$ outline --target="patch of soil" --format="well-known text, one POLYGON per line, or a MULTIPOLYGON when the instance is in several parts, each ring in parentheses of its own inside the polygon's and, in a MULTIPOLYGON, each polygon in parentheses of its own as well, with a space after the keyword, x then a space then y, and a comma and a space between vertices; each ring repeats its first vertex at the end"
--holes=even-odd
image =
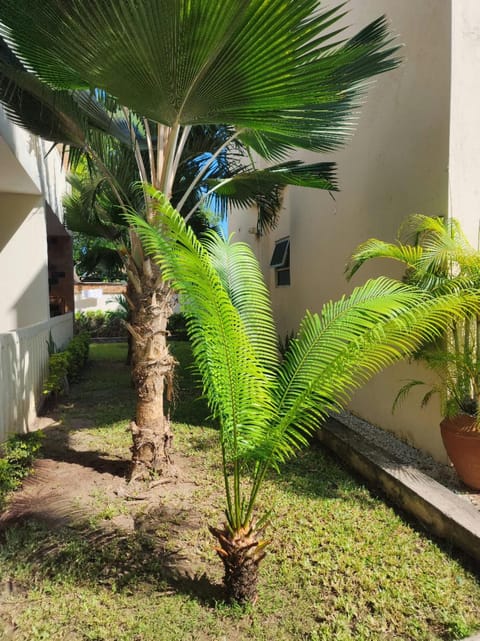
MULTIPOLYGON (((79 431, 69 438, 65 427, 57 423, 47 429, 43 448, 44 458, 35 461, 33 472, 11 498, 5 511, 0 517, 0 530, 29 519, 46 523, 52 528, 69 526, 83 529, 86 524, 93 523, 90 534, 114 532, 120 536, 130 534, 149 537, 165 559, 165 576, 176 586, 186 586, 203 599, 220 599, 221 572, 211 581, 204 573, 205 558, 199 546, 190 543, 207 532, 206 524, 200 514, 206 509, 200 497, 212 507, 211 489, 205 492, 199 491, 199 486, 205 483, 205 472, 197 459, 175 454, 176 477, 129 484, 125 480, 129 461, 108 453, 87 451, 88 438, 79 431)), ((81 425, 80 420, 74 424, 77 431, 81 425)), ((213 539, 209 547, 213 549, 213 539)))

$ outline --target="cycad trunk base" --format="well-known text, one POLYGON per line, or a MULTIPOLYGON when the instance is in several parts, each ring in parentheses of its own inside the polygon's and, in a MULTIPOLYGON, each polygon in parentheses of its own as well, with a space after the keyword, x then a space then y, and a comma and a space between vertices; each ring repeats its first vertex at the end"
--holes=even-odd
POLYGON ((154 473, 164 476, 173 476, 175 472, 171 454, 173 436, 168 418, 165 414, 165 400, 171 400, 173 372, 175 361, 169 352, 167 341, 167 323, 172 311, 173 291, 161 280, 157 267, 148 265, 143 271, 135 287, 129 286, 129 301, 132 311, 132 321, 129 325, 129 330, 133 338, 133 368, 132 377, 137 399, 135 419, 130 424, 133 439, 131 468, 129 476, 130 481, 148 478, 154 473))
POLYGON ((261 540, 262 530, 256 531, 253 524, 233 532, 225 525, 221 530, 210 526, 209 530, 219 543, 219 547, 215 548, 223 563, 225 572, 224 583, 227 600, 244 605, 249 603, 254 604, 258 595, 257 591, 258 581, 259 564, 265 556, 265 548, 269 541, 261 540))

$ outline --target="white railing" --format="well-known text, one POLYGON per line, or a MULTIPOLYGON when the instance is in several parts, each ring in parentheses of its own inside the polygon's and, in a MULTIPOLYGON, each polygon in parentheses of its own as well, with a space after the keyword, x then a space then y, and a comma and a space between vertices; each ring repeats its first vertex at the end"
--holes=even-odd
POLYGON ((50 335, 58 349, 64 347, 72 335, 73 315, 70 313, 18 330, 0 334, 0 442, 4 441, 10 434, 27 432, 33 425, 37 417, 37 413, 42 401, 42 387, 48 366, 48 343, 50 335))

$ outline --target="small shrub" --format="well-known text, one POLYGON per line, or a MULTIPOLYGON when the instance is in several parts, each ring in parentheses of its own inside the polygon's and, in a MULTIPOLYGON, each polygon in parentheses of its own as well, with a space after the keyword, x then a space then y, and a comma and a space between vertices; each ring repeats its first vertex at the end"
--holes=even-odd
POLYGON ((68 346, 66 352, 68 356, 67 378, 69 382, 77 382, 79 379, 80 373, 88 360, 90 337, 89 333, 85 331, 73 337, 68 346))
POLYGON ((43 435, 40 431, 27 434, 11 436, 4 444, 0 446, 0 506, 3 506, 6 494, 16 489, 21 483, 22 479, 26 477, 30 472, 33 461, 41 446, 43 435))
POLYGON ((59 395, 64 392, 67 385, 68 362, 69 358, 67 352, 60 352, 55 354, 51 354, 49 358, 49 373, 43 387, 43 395, 59 395))
POLYGON ((128 315, 126 310, 123 309, 114 311, 95 311, 79 312, 75 313, 74 330, 77 335, 83 331, 88 331, 93 338, 99 338, 126 337, 127 333, 125 325, 125 321, 128 315))
POLYGON ((80 374, 88 359, 90 335, 84 331, 73 337, 65 351, 50 355, 49 360, 49 374, 43 386, 43 394, 55 398, 66 391, 69 382, 78 382, 80 374))
POLYGON ((48 352, 49 354, 50 355, 54 354, 58 352, 58 349, 50 331, 49 333, 49 337, 47 341, 48 352))

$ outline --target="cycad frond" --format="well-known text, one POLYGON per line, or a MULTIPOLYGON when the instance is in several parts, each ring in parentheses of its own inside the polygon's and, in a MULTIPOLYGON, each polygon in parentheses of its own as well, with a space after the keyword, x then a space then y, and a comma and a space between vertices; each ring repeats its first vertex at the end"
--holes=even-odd
POLYGON ((452 321, 480 312, 479 293, 469 291, 435 296, 404 283, 384 278, 369 281, 349 296, 325 305, 321 314, 306 314, 297 337, 291 340, 283 361, 278 363, 276 357, 276 337, 260 270, 250 249, 242 243, 234 244, 209 231, 203 244, 196 239, 181 217, 161 194, 150 192, 151 199, 156 200, 157 219, 153 227, 139 217, 128 215, 129 222, 135 226, 147 253, 153 256, 180 294, 194 353, 209 404, 220 423, 225 488, 227 501, 225 535, 218 529, 213 530, 221 539, 249 530, 256 499, 267 470, 294 455, 330 411, 341 408, 354 390, 383 368, 415 352, 419 346, 440 337, 452 321), (251 475, 247 480, 244 475, 247 468, 251 475))
POLYGON ((256 354, 261 367, 265 368, 267 375, 272 376, 278 365, 277 336, 271 310, 270 298, 257 262, 249 246, 243 243, 218 242, 218 234, 209 234, 204 244, 211 258, 212 265, 222 282, 225 290, 232 303, 240 315, 245 331, 256 354))
POLYGON ((396 244, 390 243, 375 239, 370 239, 357 247, 349 262, 346 267, 346 273, 347 279, 351 279, 353 276, 365 262, 374 258, 389 258, 400 262, 407 267, 416 267, 421 259, 424 249, 420 246, 405 245, 400 243, 396 244))
MULTIPOLYGON (((162 195, 156 194, 161 234, 133 214, 127 217, 136 226, 146 251, 158 260, 165 278, 171 280, 181 297, 184 312, 187 317, 193 352, 203 379, 204 391, 215 416, 219 418, 222 428, 222 441, 227 461, 235 461, 241 458, 246 459, 262 445, 272 411, 270 389, 271 383, 251 341, 250 331, 265 313, 259 312, 257 317, 246 312, 239 300, 238 310, 232 302, 226 287, 225 268, 221 267, 219 275, 202 244, 198 241, 179 215, 162 195), (253 324, 248 330, 241 314, 253 324)), ((221 255, 225 257, 229 253, 215 247, 226 242, 213 233, 207 236, 210 250, 215 252, 217 265, 221 255)), ((268 330, 256 341, 262 343, 260 354, 268 354, 268 330)), ((237 258, 243 253, 248 255, 250 251, 244 244, 234 252, 237 258)), ((260 308, 264 307, 264 293, 257 288, 260 308)), ((250 267, 251 261, 249 256, 242 262, 250 267)), ((251 293, 252 299, 256 299, 255 293, 251 293)))
POLYGON ((307 314, 302 322, 297 339, 293 341, 280 368, 278 385, 275 391, 275 405, 278 409, 277 426, 271 433, 273 454, 281 460, 293 453, 293 449, 301 445, 304 439, 302 432, 308 433, 315 429, 318 419, 325 417, 329 412, 338 410, 347 402, 353 390, 364 384, 371 376, 415 351, 422 342, 440 335, 454 318, 459 318, 478 309, 478 297, 473 293, 432 298, 429 294, 396 281, 380 278, 367 283, 354 291, 351 296, 325 306, 321 315, 307 314))

